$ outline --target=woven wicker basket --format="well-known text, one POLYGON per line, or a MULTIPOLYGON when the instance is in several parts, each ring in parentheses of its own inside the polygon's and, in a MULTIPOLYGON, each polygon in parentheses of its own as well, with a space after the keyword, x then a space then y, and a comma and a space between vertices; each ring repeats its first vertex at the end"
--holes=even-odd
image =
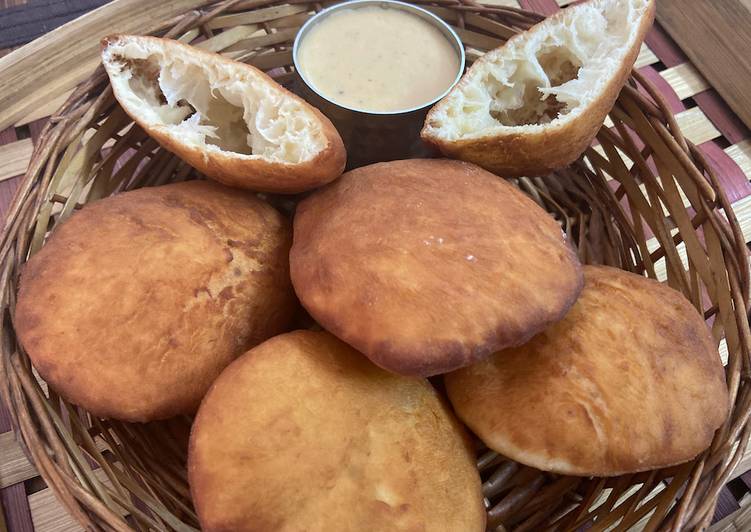
MULTIPOLYGON (((751 409, 748 319, 749 269, 743 236, 725 194, 700 151, 683 137, 672 115, 656 90, 635 71, 610 114, 611 124, 599 131, 597 144, 578 163, 545 178, 519 179, 516 184, 561 221, 584 263, 605 263, 663 280, 686 295, 706 317, 716 340, 727 352, 727 379, 732 405, 730 418, 718 431, 710 449, 692 462, 671 468, 615 478, 561 477, 525 467, 486 450, 477 457, 488 502, 489 530, 603 529, 695 529, 709 524, 718 493, 740 459, 749 437, 748 418, 751 409)), ((45 128, 11 209, 0 247, 3 323, 0 389, 11 409, 14 426, 28 455, 70 513, 88 529, 195 529, 198 525, 185 479, 186 443, 190 421, 186 418, 142 425, 95 419, 45 388, 17 342, 12 322, 19 271, 29 256, 39 250, 52 230, 83 204, 120 191, 198 177, 189 166, 147 137, 119 108, 101 68, 79 86, 45 128)), ((260 67, 284 84, 293 80, 291 45, 298 27, 323 5, 296 1, 248 0, 205 3, 204 8, 165 22, 156 34, 180 39, 260 67)), ((425 5, 454 26, 466 45, 469 61, 540 19, 538 15, 511 8, 481 6, 470 0, 439 0, 425 5)))

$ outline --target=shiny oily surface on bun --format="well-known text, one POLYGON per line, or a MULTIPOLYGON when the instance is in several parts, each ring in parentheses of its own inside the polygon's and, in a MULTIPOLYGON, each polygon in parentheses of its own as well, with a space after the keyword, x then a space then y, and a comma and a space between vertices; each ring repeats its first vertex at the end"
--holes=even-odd
POLYGON ((457 414, 490 448, 514 460, 539 469, 573 475, 612 476, 664 467, 691 460, 709 446, 715 431, 725 420, 728 409, 728 394, 718 350, 702 317, 682 294, 651 279, 609 267, 584 266, 585 289, 565 318, 521 347, 502 351, 483 361, 445 376, 446 389, 457 414))
POLYGON ((322 326, 363 353, 381 367, 400 374, 428 376, 453 370, 481 359, 499 349, 521 344, 562 317, 577 297, 582 285, 581 267, 558 223, 532 200, 508 182, 472 164, 455 161, 418 159, 374 164, 345 173, 340 179, 299 203, 294 222, 294 240, 290 256, 292 282, 303 305, 322 326))
POLYGON ((209 177, 227 185, 261 191, 283 193, 297 193, 317 187, 338 177, 345 167, 346 153, 341 137, 330 121, 317 109, 281 86, 263 72, 250 65, 232 60, 222 55, 173 40, 147 36, 113 35, 102 40, 102 63, 109 77, 114 95, 123 108, 152 138, 209 177))
POLYGON ((203 530, 264 531, 397 531, 434 530, 468 532, 485 530, 485 516, 480 481, 473 454, 459 424, 426 380, 394 375, 374 366, 364 356, 326 332, 297 331, 272 338, 240 357, 221 374, 202 403, 192 429, 188 465, 191 492, 203 530))
POLYGON ((236 356, 269 337, 287 329, 296 305, 288 274, 287 255, 291 239, 290 224, 275 209, 252 194, 209 182, 194 181, 131 191, 91 203, 54 230, 45 246, 29 260, 22 272, 14 323, 22 345, 43 378, 65 398, 97 416, 144 422, 194 412, 212 381, 236 356))

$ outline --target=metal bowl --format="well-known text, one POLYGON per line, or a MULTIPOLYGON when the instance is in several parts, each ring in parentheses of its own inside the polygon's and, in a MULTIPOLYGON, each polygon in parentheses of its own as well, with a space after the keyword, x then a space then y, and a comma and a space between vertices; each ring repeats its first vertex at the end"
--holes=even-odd
POLYGON ((429 155, 430 151, 419 139, 419 133, 429 108, 448 93, 463 75, 465 64, 465 54, 463 45, 458 35, 441 19, 427 10, 414 5, 394 0, 355 0, 338 4, 321 11, 306 22, 296 35, 293 50, 293 59, 296 72, 295 89, 300 95, 323 112, 333 123, 342 137, 348 153, 348 168, 353 168, 377 162, 429 155), (441 31, 456 51, 459 61, 456 78, 442 94, 416 107, 396 111, 378 112, 348 107, 332 100, 317 91, 305 76, 299 65, 298 51, 301 43, 310 29, 326 17, 339 10, 361 7, 369 5, 406 11, 425 20, 441 31))

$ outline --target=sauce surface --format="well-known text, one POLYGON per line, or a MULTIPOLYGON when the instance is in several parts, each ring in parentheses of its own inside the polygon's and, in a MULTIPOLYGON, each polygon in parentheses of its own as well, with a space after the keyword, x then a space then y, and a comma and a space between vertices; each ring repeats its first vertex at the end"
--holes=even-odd
POLYGON ((420 107, 441 95, 451 86, 457 75, 460 63, 458 54, 444 34, 430 22, 401 9, 368 5, 339 10, 324 17, 309 30, 300 43, 298 51, 298 64, 305 78, 321 95, 345 107, 374 112, 391 112, 420 107))

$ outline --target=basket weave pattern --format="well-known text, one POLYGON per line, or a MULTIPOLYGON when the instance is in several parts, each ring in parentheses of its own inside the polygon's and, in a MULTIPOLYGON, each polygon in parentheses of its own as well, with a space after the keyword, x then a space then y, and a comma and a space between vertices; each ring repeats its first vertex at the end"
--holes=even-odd
MULTIPOLYGON (((749 267, 744 239, 729 203, 712 169, 697 149, 683 137, 669 109, 653 86, 635 71, 610 114, 611 127, 603 127, 596 138, 602 150, 590 149, 575 165, 543 178, 523 178, 513 182, 561 222, 584 263, 608 264, 663 280, 684 294, 706 316, 716 340, 727 339, 727 379, 732 405, 728 421, 720 428, 710 449, 692 462, 666 469, 607 479, 568 477, 540 472, 484 450, 477 457, 488 505, 488 528, 572 530, 587 525, 597 530, 645 525, 649 530, 705 527, 711 519, 717 495, 741 457, 749 437, 748 418, 751 408, 749 389, 749 267)), ((0 391, 10 406, 16 431, 28 455, 70 513, 86 527, 101 529, 194 529, 199 526, 191 504, 185 470, 187 436, 191 419, 183 418, 143 425, 96 419, 60 398, 40 382, 15 337, 12 320, 19 274, 24 262, 42 246, 52 230, 81 205, 121 191, 199 177, 191 167, 156 144, 117 105, 102 68, 78 87, 45 128, 11 209, 0 249, 0 274, 5 315, 0 353, 0 391)), ((194 44, 266 70, 281 84, 293 81, 291 45, 298 28, 323 4, 291 1, 207 1, 205 8, 165 22, 156 34, 194 44)), ((422 3, 456 28, 466 46, 468 62, 539 20, 539 16, 513 8, 484 7, 471 0, 422 3)))

